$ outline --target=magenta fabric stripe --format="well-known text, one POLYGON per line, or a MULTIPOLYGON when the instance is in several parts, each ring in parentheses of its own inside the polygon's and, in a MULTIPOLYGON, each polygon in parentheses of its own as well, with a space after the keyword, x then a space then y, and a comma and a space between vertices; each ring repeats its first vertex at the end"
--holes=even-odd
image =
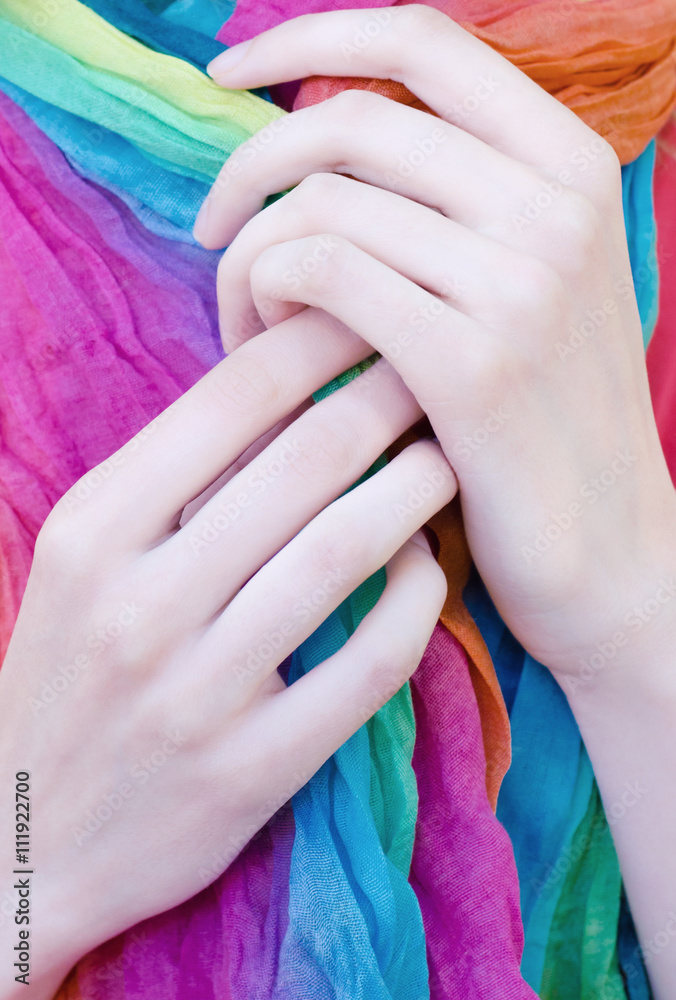
MULTIPOLYGON (((148 234, 121 200, 75 174, 59 151, 10 100, 0 93, 0 282, 5 293, 0 343, 5 377, 0 390, 0 415, 3 447, 0 453, 0 556, 2 596, 8 626, 13 621, 27 579, 35 536, 52 505, 81 475, 126 441, 222 357, 216 326, 215 269, 218 255, 148 234)), ((146 922, 88 956, 78 969, 83 997, 158 1000, 217 997, 221 1000, 271 996, 288 907, 289 860, 293 841, 293 817, 286 806, 214 884, 182 906, 146 922)))
MULTIPOLYGON (((0 460, 0 530, 2 539, 3 597, 16 612, 28 572, 35 535, 53 503, 85 472, 121 445, 222 357, 216 326, 215 273, 217 255, 148 233, 117 197, 76 175, 58 150, 12 101, 0 94, 0 268, 7 299, 0 348, 5 355, 1 416, 4 446, 0 460)), ((419 731, 414 763, 420 785, 421 809, 412 876, 426 923, 433 998, 488 997, 489 983, 504 982, 505 997, 532 997, 517 972, 522 942, 514 868, 509 843, 486 802, 481 728, 464 654, 447 632, 439 626, 414 681, 419 731)), ((294 830, 290 808, 284 808, 217 881, 183 906, 143 923, 84 959, 78 971, 82 996, 89 998, 263 1000, 283 997, 276 966, 287 922, 289 865, 294 830)))
POLYGON ((416 742, 413 760, 420 798, 411 880, 419 901, 425 926, 432 1000, 532 1000, 536 996, 519 974, 523 940, 516 867, 510 839, 490 808, 485 787, 485 758, 479 713, 463 648, 441 624, 437 625, 422 663, 410 680, 416 719, 416 742))

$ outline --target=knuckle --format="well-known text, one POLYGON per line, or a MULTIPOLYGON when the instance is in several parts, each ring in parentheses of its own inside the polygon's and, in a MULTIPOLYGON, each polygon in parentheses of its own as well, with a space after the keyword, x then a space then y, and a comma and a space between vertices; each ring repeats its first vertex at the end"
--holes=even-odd
POLYGON ((437 561, 430 553, 425 563, 424 571, 425 575, 424 586, 429 595, 427 603, 431 609, 438 609, 437 618, 445 604, 448 591, 448 582, 445 573, 437 561))
MULTIPOLYGON (((345 188, 348 183, 346 179, 338 174, 326 171, 309 174, 290 192, 291 202, 289 206, 294 213, 301 212, 312 219, 325 214, 335 203, 345 197, 345 188)), ((281 201, 282 206, 289 201, 289 196, 281 201)))
MULTIPOLYGON (((68 509, 66 496, 59 500, 46 519, 37 537, 35 547, 35 559, 37 564, 59 572, 62 577, 66 571, 78 576, 89 571, 98 562, 101 533, 101 519, 97 516, 92 517, 82 510, 75 511, 68 509)), ((89 503, 100 511, 101 506, 92 499, 89 503)))
POLYGON ((447 30, 450 20, 445 14, 433 7, 423 4, 409 4, 404 7, 394 8, 392 24, 395 32, 410 52, 411 42, 418 42, 438 37, 440 32, 447 30))
POLYGON ((544 319, 550 323, 561 315, 565 298, 565 283, 551 266, 538 258, 524 255, 513 263, 509 273, 509 281, 505 287, 504 317, 508 324, 518 331, 536 326, 539 330, 544 319))
POLYGON ((475 387, 483 400, 495 401, 505 398, 511 388, 518 383, 519 376, 515 355, 501 337, 489 337, 481 341, 477 339, 463 355, 461 366, 464 380, 467 384, 475 387))
POLYGON ((581 267, 586 267, 600 247, 604 230, 601 214, 588 197, 574 190, 568 190, 562 198, 556 224, 557 234, 571 261, 577 261, 581 267))
MULTIPOLYGON (((415 520, 421 524, 449 502, 454 494, 457 486, 455 475, 439 446, 434 441, 422 440, 408 446, 403 453, 405 464, 401 465, 399 471, 398 498, 392 505, 399 521, 406 522, 406 518, 402 516, 402 508, 411 514, 415 512, 415 520)), ((411 530, 417 526, 411 521, 411 530)))
POLYGON ((328 508, 317 518, 312 547, 312 577, 319 581, 335 573, 341 573, 353 578, 357 569, 364 561, 365 548, 354 523, 348 517, 334 509, 328 508))
POLYGON ((346 295, 346 285, 350 279, 353 257, 351 244, 345 239, 334 234, 324 233, 301 241, 298 245, 294 272, 297 288, 304 286, 309 294, 303 297, 303 301, 313 300, 312 304, 319 304, 326 298, 346 295))
POLYGON ((413 459, 414 467, 413 471, 415 475, 424 477, 426 473, 433 473, 436 478, 441 477, 441 481, 453 481, 453 473, 450 465, 445 456, 441 446, 431 439, 420 439, 409 446, 406 450, 413 459))
POLYGON ((355 122, 363 122, 363 117, 382 113, 383 101, 388 100, 375 92, 359 89, 346 89, 331 97, 324 105, 330 113, 334 123, 346 128, 353 135, 355 128, 355 122))
POLYGON ((280 248, 279 244, 273 244, 263 248, 257 255, 250 268, 249 278, 252 286, 257 286, 264 287, 271 283, 273 277, 278 276, 280 268, 280 248))
POLYGON ((334 420, 334 426, 318 426, 309 431, 299 434, 296 443, 296 455, 292 468, 299 478, 314 485, 339 484, 348 476, 353 463, 351 457, 354 452, 354 436, 346 426, 337 426, 334 420))
POLYGON ((407 681, 419 664, 426 647, 426 640, 408 631, 404 634, 400 629, 392 639, 384 639, 380 648, 372 649, 365 657, 365 670, 368 680, 368 685, 373 698, 375 710, 391 699, 407 681))
POLYGON ((596 142, 601 144, 598 148, 603 170, 604 170, 612 177, 617 176, 621 176, 621 163, 618 155, 613 145, 607 140, 594 132, 593 134, 596 142))
POLYGON ((211 409, 214 404, 219 408, 231 409, 233 405, 238 409, 248 413, 274 406, 284 395, 283 383, 277 373, 257 356, 255 341, 251 346, 247 345, 242 346, 222 363, 214 376, 208 383, 207 408, 211 409))
MULTIPOLYGON (((111 683, 111 688, 119 690, 120 677, 124 676, 127 680, 137 691, 145 684, 152 675, 156 664, 154 659, 148 655, 147 635, 123 634, 118 638, 113 638, 103 655, 106 664, 109 669, 108 678, 111 683)), ((145 718, 144 726, 149 727, 153 720, 145 718)))
POLYGON ((614 147, 608 140, 593 130, 588 128, 588 145, 593 151, 594 159, 590 166, 587 183, 583 180, 582 189, 589 188, 589 193, 594 196, 595 201, 602 203, 607 200, 621 198, 622 186, 622 177, 620 160, 614 147))

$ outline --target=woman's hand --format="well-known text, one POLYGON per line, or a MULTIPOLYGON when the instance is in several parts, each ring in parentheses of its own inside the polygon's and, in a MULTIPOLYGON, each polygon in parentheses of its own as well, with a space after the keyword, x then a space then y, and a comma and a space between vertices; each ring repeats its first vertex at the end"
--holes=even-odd
POLYGON ((222 333, 227 346, 247 338, 306 304, 336 316, 388 358, 427 414, 457 475, 471 552, 503 618, 529 651, 550 668, 567 693, 595 769, 656 998, 676 996, 676 952, 673 940, 676 720, 676 509, 652 413, 625 236, 618 162, 610 146, 511 65, 435 10, 411 4, 386 11, 346 11, 306 16, 280 26, 214 60, 209 70, 224 87, 255 87, 316 73, 397 79, 442 118, 355 90, 291 115, 270 134, 256 136, 231 156, 207 200, 195 232, 208 247, 230 244, 219 273, 222 333), (298 187, 255 217, 266 195, 294 184, 298 187))
POLYGON ((638 657, 634 638, 643 621, 634 611, 660 605, 660 614, 641 636, 641 656, 674 633, 676 507, 652 414, 623 222, 619 164, 611 146, 504 59, 432 8, 410 5, 383 11, 348 11, 301 16, 219 56, 208 69, 225 87, 255 87, 318 73, 395 79, 403 83, 440 117, 397 104, 371 92, 350 91, 288 116, 271 135, 255 137, 230 156, 195 227, 198 238, 210 248, 230 243, 219 272, 222 333, 228 348, 309 304, 339 318, 391 361, 426 413, 458 477, 468 537, 475 561, 505 621, 527 649, 565 684, 619 637, 612 664, 634 671, 638 657), (294 190, 256 216, 266 195, 292 185, 294 190))
MULTIPOLYGON (((142 919, 171 907, 204 888, 203 870, 219 855, 223 870, 250 838, 357 728, 404 683, 418 663, 444 602, 445 580, 418 529, 455 494, 455 479, 437 444, 420 440, 359 487, 340 497, 396 437, 421 417, 420 408, 386 360, 315 407, 304 405, 311 392, 370 353, 362 339, 309 309, 235 352, 105 463, 90 472, 58 502, 38 537, 34 563, 0 680, 0 766, 3 795, 13 793, 15 772, 31 773, 32 967, 30 991, 17 985, 16 996, 50 997, 62 977, 84 952, 142 919), (287 689, 276 668, 362 581, 387 562, 385 595, 338 653, 287 689)), ((9 997, 17 929, 12 914, 1 919, 3 997, 9 997)), ((13 878, 13 815, 1 832, 3 882, 13 878)))

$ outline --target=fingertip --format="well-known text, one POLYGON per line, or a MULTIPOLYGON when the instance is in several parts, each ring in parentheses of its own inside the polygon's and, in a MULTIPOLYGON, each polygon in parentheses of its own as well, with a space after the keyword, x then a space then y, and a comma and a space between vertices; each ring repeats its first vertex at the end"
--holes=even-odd
POLYGON ((415 589, 416 598, 437 621, 447 597, 448 585, 445 573, 437 561, 438 543, 433 532, 425 525, 410 537, 387 564, 388 580, 400 585, 414 572, 418 578, 415 589))
POLYGON ((209 228, 207 223, 208 205, 208 200, 209 196, 207 195, 198 212, 193 225, 192 234, 195 240, 207 249, 213 249, 208 244, 208 232, 209 228))
POLYGON ((219 86, 232 87, 231 78, 234 74, 234 70, 242 63, 250 48, 251 39, 233 46, 217 56, 207 65, 206 72, 219 86))

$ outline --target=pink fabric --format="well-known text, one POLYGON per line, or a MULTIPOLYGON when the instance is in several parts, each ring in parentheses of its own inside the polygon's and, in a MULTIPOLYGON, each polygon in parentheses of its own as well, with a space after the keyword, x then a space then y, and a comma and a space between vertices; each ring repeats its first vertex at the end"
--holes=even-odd
MULTIPOLYGON (((56 500, 85 472, 117 448, 200 377, 222 355, 215 325, 215 257, 186 244, 172 243, 148 233, 117 198, 74 174, 59 151, 12 102, 0 94, 0 280, 5 296, 0 333, 4 378, 0 391, 0 486, 1 646, 7 643, 25 584, 37 531, 56 500)), ((517 973, 522 940, 514 866, 507 838, 487 804, 480 723, 463 652, 440 626, 413 681, 419 732, 414 760, 422 797, 412 876, 428 934, 433 999, 490 996, 488 981, 505 983, 500 998, 532 997, 517 973)), ((97 950, 81 962, 76 974, 82 996, 92 1000, 267 1000, 285 997, 277 978, 277 962, 286 927, 293 818, 285 807, 215 883, 182 906, 147 921, 97 950)))
POLYGON ((230 46, 250 38, 283 22, 306 13, 317 13, 330 10, 372 8, 391 6, 391 0, 276 0, 276 2, 262 3, 257 0, 237 0, 235 11, 222 27, 216 36, 217 40, 230 46))
MULTIPOLYGON (((462 646, 439 624, 412 683, 416 722, 416 742, 413 763, 418 781, 420 802, 411 880, 421 906, 427 939, 432 1000, 463 1000, 467 997, 495 1000, 495 982, 501 982, 500 1000, 523 1000, 536 996, 520 975, 519 966, 523 945, 518 880, 511 844, 506 832, 492 812, 486 795, 485 776, 486 766, 479 714, 462 646)), ((390 5, 388 0, 292 0, 288 3, 262 4, 256 0, 238 0, 235 13, 218 34, 219 40, 233 45, 292 17, 322 10, 365 8, 390 5)), ((473 5, 469 1, 457 7, 467 17, 473 5)))
MULTIPOLYGON (((10 99, 0 93, 0 286, 3 290, 0 332, 3 378, 0 388, 0 656, 5 650, 28 575, 36 535, 53 504, 80 476, 124 443, 222 357, 215 321, 215 255, 149 234, 119 199, 75 175, 60 152, 10 99)), ((293 818, 289 807, 283 809, 213 885, 178 908, 143 923, 89 955, 77 968, 82 994, 88 1000, 131 998, 135 1000, 248 1000, 271 996, 277 960, 287 921, 290 852, 293 842, 293 818)))
POLYGON ((662 444, 674 484, 676 485, 676 281, 665 276, 675 267, 676 251, 676 115, 658 137, 654 185, 655 209, 658 236, 657 259, 661 274, 659 308, 657 325, 647 353, 647 361, 653 405, 662 444))
POLYGON ((479 714, 464 651, 455 638, 440 623, 436 628, 422 663, 411 680, 416 723, 416 741, 413 762, 420 798, 411 877, 422 911, 426 931, 432 1000, 531 1000, 536 996, 522 978, 519 970, 523 941, 516 867, 509 837, 490 809, 485 786, 485 759, 479 714))

